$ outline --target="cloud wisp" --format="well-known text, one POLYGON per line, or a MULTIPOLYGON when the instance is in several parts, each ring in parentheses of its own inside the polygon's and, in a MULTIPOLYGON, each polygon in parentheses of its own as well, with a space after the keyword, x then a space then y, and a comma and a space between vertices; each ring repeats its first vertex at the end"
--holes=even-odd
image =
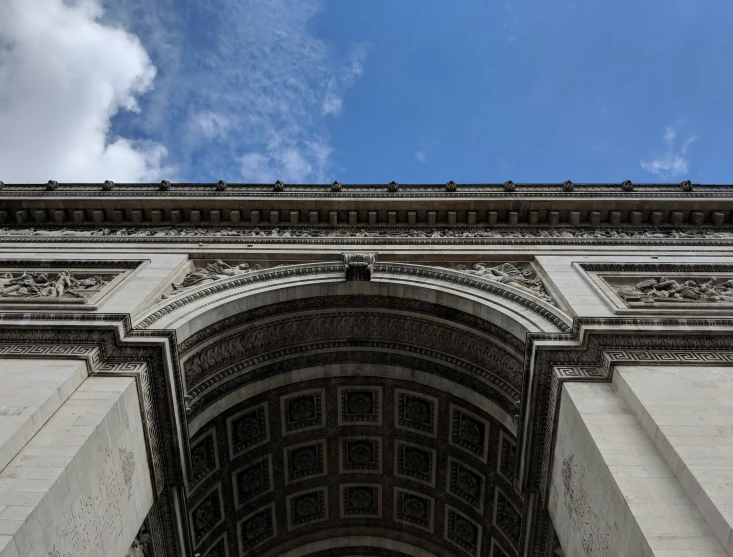
POLYGON ((278 179, 288 182, 330 181, 333 150, 327 128, 328 120, 345 112, 344 93, 362 75, 367 52, 366 45, 354 44, 343 53, 316 37, 312 28, 314 17, 324 8, 320 0, 186 0, 187 10, 176 10, 170 0, 129 0, 121 3, 110 3, 110 16, 129 24, 142 38, 159 70, 155 90, 142 107, 150 112, 137 117, 125 117, 124 124, 165 144, 179 167, 180 174, 190 180, 215 181, 221 178, 231 181, 272 182, 278 179))
POLYGON ((61 181, 144 181, 160 175, 166 155, 166 147, 156 142, 117 136, 111 132, 110 119, 120 111, 138 111, 138 97, 152 89, 156 69, 138 39, 122 29, 102 23, 103 10, 97 0, 4 0, 0 4, 0 146, 0 179, 6 182, 38 182, 53 179, 61 181))
POLYGON ((686 175, 689 170, 690 159, 689 158, 689 148, 699 137, 695 135, 690 135, 680 143, 678 140, 679 131, 683 123, 679 121, 676 123, 666 127, 663 138, 665 146, 665 151, 661 153, 652 154, 651 158, 640 162, 642 169, 664 179, 686 175))

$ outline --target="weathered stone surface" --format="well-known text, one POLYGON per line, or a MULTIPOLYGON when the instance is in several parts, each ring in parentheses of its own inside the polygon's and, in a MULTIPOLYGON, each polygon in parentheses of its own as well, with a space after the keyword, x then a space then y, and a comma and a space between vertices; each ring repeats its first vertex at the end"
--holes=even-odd
POLYGON ((727 370, 733 362, 733 228, 733 189, 695 184, 506 184, 360 185, 113 183, 3 185, 0 219, 0 459, 0 498, 26 497, 12 504, 0 503, 0 556, 15 556, 25 528, 33 555, 228 556, 281 555, 322 557, 459 555, 481 557, 580 555, 730 555, 727 370), (53 491, 74 465, 78 482, 66 491, 92 499, 91 508, 66 516, 66 494, 53 491), (66 431, 75 424, 55 424, 72 407, 82 432, 66 431), (19 458, 43 458, 42 466, 19 465, 19 458), (74 543, 75 519, 86 527, 74 543))

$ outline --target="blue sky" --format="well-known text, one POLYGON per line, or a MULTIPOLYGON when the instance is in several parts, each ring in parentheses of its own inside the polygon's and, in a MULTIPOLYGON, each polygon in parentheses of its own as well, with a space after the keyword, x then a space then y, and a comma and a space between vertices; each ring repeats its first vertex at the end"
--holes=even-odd
POLYGON ((0 0, 0 75, 0 124, 4 129, 27 128, 39 111, 57 124, 54 142, 20 130, 11 144, 0 143, 0 179, 9 181, 88 180, 256 181, 373 183, 402 182, 466 182, 652 181, 731 183, 733 112, 733 3, 728 0, 616 0, 508 0, 504 2, 427 0, 256 1, 236 0, 66 0, 0 0), (34 59, 49 49, 56 62, 51 68, 34 59), (37 22, 39 7, 57 14, 46 24, 37 22), (20 66, 39 66, 38 75, 18 75, 20 66), (48 92, 27 96, 34 85, 48 92), (79 122, 88 122, 88 133, 78 132, 79 122))

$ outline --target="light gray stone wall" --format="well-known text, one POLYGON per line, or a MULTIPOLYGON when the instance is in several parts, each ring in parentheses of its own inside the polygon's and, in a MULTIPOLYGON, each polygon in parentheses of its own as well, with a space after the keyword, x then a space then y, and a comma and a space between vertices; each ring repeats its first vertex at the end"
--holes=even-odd
POLYGON ((87 376, 86 364, 81 361, 56 360, 0 359, 0 470, 4 469, 18 453, 72 394, 87 376))
POLYGON ((726 367, 702 366, 618 366, 613 381, 624 399, 692 502, 729 556, 733 554, 733 369, 726 367))
POLYGON ((614 385, 602 383, 565 383, 563 387, 552 476, 549 509, 560 541, 567 556, 607 556, 722 557, 726 554, 712 531, 636 417, 614 385))
POLYGON ((139 401, 134 379, 125 377, 89 377, 64 402, 0 473, 0 557, 92 557, 125 555, 154 501, 143 432, 139 401))

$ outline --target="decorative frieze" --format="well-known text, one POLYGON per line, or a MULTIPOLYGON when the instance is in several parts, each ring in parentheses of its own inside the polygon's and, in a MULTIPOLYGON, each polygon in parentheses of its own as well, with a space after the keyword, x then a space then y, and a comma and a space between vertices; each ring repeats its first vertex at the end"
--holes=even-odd
POLYGON ((253 243, 346 243, 350 245, 369 244, 411 243, 419 240, 444 243, 479 244, 524 240, 544 244, 573 244, 575 240, 604 241, 622 245, 631 242, 641 242, 645 245, 652 245, 665 240, 674 240, 676 244, 699 240, 733 240, 733 229, 701 227, 645 227, 639 222, 627 227, 613 225, 601 228, 585 227, 569 227, 565 224, 549 222, 549 226, 497 226, 497 222, 470 226, 459 223, 453 226, 430 224, 426 226, 364 226, 359 224, 316 227, 300 225, 292 228, 251 226, 217 227, 207 225, 128 227, 124 226, 92 227, 0 227, 0 237, 6 242, 34 240, 53 241, 90 241, 110 243, 125 241, 164 243, 176 242, 190 243, 191 239, 205 239, 212 243, 240 243, 242 237, 253 243))

